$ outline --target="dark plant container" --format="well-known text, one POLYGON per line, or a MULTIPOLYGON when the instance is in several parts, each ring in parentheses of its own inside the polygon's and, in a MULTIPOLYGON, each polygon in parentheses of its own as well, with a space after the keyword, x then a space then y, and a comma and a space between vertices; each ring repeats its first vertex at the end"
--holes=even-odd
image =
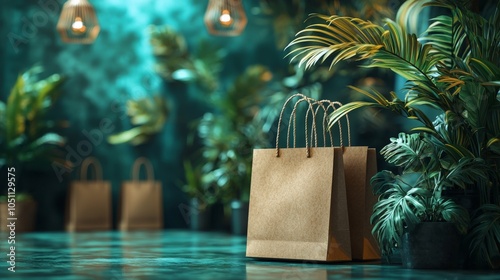
POLYGON ((248 202, 244 202, 237 200, 233 200, 231 203, 231 230, 233 234, 238 235, 246 235, 247 233, 248 217, 248 212, 249 206, 248 202))
POLYGON ((402 241, 401 255, 403 267, 408 268, 431 269, 452 269, 461 267, 460 254, 459 255, 462 237, 453 223, 445 222, 422 222, 417 225, 414 230, 403 234, 402 241))
POLYGON ((402 264, 401 255, 401 250, 398 248, 394 248, 392 253, 387 255, 382 255, 381 259, 381 263, 384 264, 396 265, 400 265, 402 264))
POLYGON ((190 229, 196 231, 206 231, 210 229, 211 223, 211 210, 210 206, 202 206, 198 199, 194 198, 190 200, 189 219, 190 229))

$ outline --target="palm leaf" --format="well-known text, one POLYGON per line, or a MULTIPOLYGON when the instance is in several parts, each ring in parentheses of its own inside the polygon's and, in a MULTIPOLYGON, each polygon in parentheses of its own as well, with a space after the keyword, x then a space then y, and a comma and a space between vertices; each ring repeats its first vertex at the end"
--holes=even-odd
POLYGON ((453 187, 457 186, 464 189, 469 185, 483 181, 488 181, 488 166, 483 159, 479 158, 461 158, 457 163, 449 168, 450 171, 440 183, 441 186, 446 187, 453 187))

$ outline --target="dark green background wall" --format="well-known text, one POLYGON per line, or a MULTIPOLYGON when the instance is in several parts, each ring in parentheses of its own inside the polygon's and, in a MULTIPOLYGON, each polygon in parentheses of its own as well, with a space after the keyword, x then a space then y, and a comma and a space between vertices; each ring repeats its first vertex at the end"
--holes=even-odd
MULTIPOLYGON (((277 73, 287 71, 288 62, 282 49, 277 48, 275 43, 272 17, 252 14, 259 1, 243 1, 249 17, 248 25, 241 37, 229 38, 214 37, 208 34, 203 23, 203 15, 208 1, 190 0, 120 0, 91 1, 97 12, 101 31, 95 43, 90 45, 71 45, 62 43, 55 29, 63 0, 19 0, 1 2, 0 36, 3 43, 0 47, 0 99, 5 101, 18 75, 37 63, 44 67, 47 74, 60 73, 68 77, 63 89, 63 94, 51 114, 54 118, 68 121, 70 126, 59 131, 68 141, 66 148, 69 159, 78 167, 80 160, 87 154, 80 153, 84 141, 93 143, 88 154, 98 157, 103 166, 104 178, 112 182, 115 210, 117 203, 118 191, 121 181, 129 179, 133 161, 140 156, 148 157, 154 164, 157 179, 162 181, 164 187, 165 225, 169 228, 187 227, 178 206, 188 202, 179 185, 184 179, 182 159, 191 152, 185 146, 186 136, 189 132, 189 123, 202 115, 207 108, 200 100, 204 93, 192 85, 177 83, 168 83, 160 78, 153 70, 154 61, 147 31, 148 25, 169 25, 186 37, 190 49, 195 50, 200 39, 207 39, 214 45, 224 49, 227 55, 221 77, 221 84, 227 84, 252 64, 264 64, 277 73), (129 129, 131 125, 125 113, 125 104, 127 100, 150 95, 161 95, 169 101, 171 113, 163 130, 144 145, 136 147, 127 144, 111 145, 104 140, 107 135, 129 129), (105 132, 99 126, 103 121, 112 123, 105 132)), ((22 175, 39 201, 40 207, 37 228, 41 230, 61 230, 63 226, 64 203, 68 183, 78 177, 77 168, 65 174, 60 182, 54 172, 24 171, 22 175)), ((345 86, 353 81, 346 77, 330 82, 327 86, 324 97, 346 102, 345 94, 339 94, 345 86)), ((360 130, 354 142, 367 145, 376 142, 378 138, 388 138, 392 132, 383 131, 376 136, 360 130)), ((309 3, 308 10, 315 11, 315 7, 309 3)), ((386 77, 388 84, 392 83, 391 77, 386 77)))

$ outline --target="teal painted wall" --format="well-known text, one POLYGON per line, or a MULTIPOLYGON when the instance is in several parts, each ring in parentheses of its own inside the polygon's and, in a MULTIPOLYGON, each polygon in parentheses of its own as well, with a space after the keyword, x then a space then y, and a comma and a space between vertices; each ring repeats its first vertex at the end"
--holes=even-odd
MULTIPOLYGON (((184 179, 182 161, 190 152, 185 143, 191 121, 201 116, 208 108, 200 100, 204 93, 189 84, 169 83, 163 80, 153 70, 154 61, 147 31, 148 25, 168 25, 185 36, 191 49, 195 49, 200 39, 205 39, 225 50, 227 55, 221 77, 221 84, 227 84, 252 64, 264 64, 277 73, 284 73, 289 66, 284 51, 275 47, 272 17, 253 16, 252 11, 258 1, 243 1, 249 17, 248 24, 242 36, 233 38, 214 37, 208 34, 203 23, 203 14, 208 1, 188 0, 179 1, 171 0, 90 1, 96 9, 101 28, 99 36, 93 45, 73 45, 63 44, 55 29, 63 0, 19 0, 1 2, 0 36, 4 42, 0 47, 0 100, 5 100, 18 75, 38 62, 45 68, 47 74, 60 73, 68 77, 63 89, 63 94, 51 114, 56 119, 68 120, 69 127, 58 131, 67 138, 66 155, 74 164, 76 168, 70 172, 60 172, 62 180, 53 172, 23 172, 35 196, 40 199, 37 229, 42 230, 62 230, 66 193, 69 182, 78 177, 78 167, 82 158, 88 155, 96 156, 102 163, 105 180, 112 182, 115 214, 117 209, 120 183, 130 178, 132 163, 138 156, 145 156, 153 162, 157 178, 164 185, 165 224, 166 228, 180 228, 188 226, 179 209, 180 205, 187 203, 187 198, 180 189, 180 184, 184 179), (112 146, 103 139, 110 134, 129 129, 131 125, 125 113, 125 104, 127 100, 150 95, 160 95, 169 101, 171 113, 163 130, 144 145, 136 147, 124 144, 112 146), (105 122, 105 128, 100 127, 105 122)), ((352 80, 343 78, 330 82, 324 97, 346 102, 345 93, 339 94, 352 80)), ((389 132, 375 135, 359 130, 359 138, 361 143, 380 137, 387 138, 396 134, 389 132)), ((383 78, 391 84, 391 76, 383 78)))
POLYGON ((147 29, 149 25, 168 25, 185 36, 191 49, 196 47, 196 42, 204 38, 210 40, 216 45, 223 46, 228 55, 228 61, 224 70, 227 79, 232 79, 250 64, 262 62, 276 65, 284 62, 282 52, 268 39, 273 36, 270 22, 261 19, 258 23, 250 20, 243 36, 238 38, 216 38, 208 34, 203 23, 203 15, 207 1, 140 0, 122 1, 115 0, 91 1, 97 12, 101 31, 95 43, 90 45, 72 45, 62 43, 55 29, 63 0, 22 0, 17 1, 3 1, 0 5, 2 15, 0 32, 4 42, 0 53, 2 62, 0 66, 1 87, 0 99, 5 100, 18 75, 37 62, 44 67, 47 74, 60 73, 68 77, 63 89, 63 93, 53 112, 54 118, 68 120, 69 126, 59 132, 67 138, 67 157, 75 164, 75 170, 69 172, 59 171, 62 181, 52 172, 23 172, 23 176, 33 177, 24 180, 39 182, 41 176, 47 182, 42 186, 31 186, 31 190, 40 200, 42 212, 37 228, 44 230, 61 229, 66 190, 70 181, 79 177, 78 168, 81 161, 87 154, 97 157, 103 166, 104 179, 112 182, 115 208, 118 201, 119 187, 122 180, 130 179, 132 163, 139 156, 148 157, 154 163, 156 176, 164 184, 165 227, 187 227, 177 206, 186 202, 186 197, 180 189, 179 183, 184 180, 182 160, 187 152, 184 145, 189 123, 200 116, 207 109, 194 97, 200 93, 189 85, 165 83, 153 70, 154 58, 151 51, 147 29), (126 100, 158 94, 168 99, 172 111, 164 129, 146 144, 138 147, 125 144, 111 145, 104 140, 107 135, 131 128, 125 106, 126 100), (104 122, 108 124, 104 130, 99 127, 104 122))

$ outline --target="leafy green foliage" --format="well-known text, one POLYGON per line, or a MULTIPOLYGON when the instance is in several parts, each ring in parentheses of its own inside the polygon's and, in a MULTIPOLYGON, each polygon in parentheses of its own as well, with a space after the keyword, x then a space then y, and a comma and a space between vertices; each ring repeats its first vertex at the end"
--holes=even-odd
POLYGON ((398 138, 390 138, 391 143, 385 146, 380 152, 385 158, 387 162, 403 168, 403 172, 431 172, 437 169, 435 165, 439 162, 435 159, 436 152, 433 146, 428 144, 423 138, 425 138, 418 134, 408 134, 400 133, 398 138))
MULTIPOLYGON (((348 113, 360 108, 383 108, 409 119, 418 121, 423 125, 413 128, 421 134, 401 134, 381 151, 387 161, 402 168, 403 173, 416 173, 418 178, 411 188, 403 188, 397 176, 380 173, 373 180, 375 191, 381 196, 371 220, 375 223, 374 232, 385 251, 389 251, 400 235, 402 225, 411 226, 417 220, 453 220, 463 231, 468 220, 462 209, 441 197, 441 189, 446 188, 469 188, 473 186, 479 191, 482 205, 491 205, 488 209, 499 207, 500 179, 500 61, 500 2, 492 2, 487 18, 468 9, 469 0, 408 0, 400 7, 395 20, 387 19, 383 25, 356 17, 313 15, 323 23, 314 23, 303 29, 289 45, 292 62, 297 60, 308 69, 317 64, 327 64, 331 67, 342 61, 358 60, 365 63, 362 67, 388 69, 407 80, 400 95, 391 92, 389 97, 374 90, 352 88, 367 97, 370 101, 356 101, 346 104, 330 115, 329 125, 332 126, 348 113), (418 22, 421 9, 430 6, 445 8, 449 13, 435 17, 425 32, 420 36, 414 35, 414 25, 418 22), (416 203, 411 195, 414 188, 426 189, 432 192, 431 196, 416 203), (427 114, 429 109, 439 115, 433 123, 427 114), (420 204, 427 209, 422 216, 420 204)), ((490 216, 475 215, 471 227, 472 256, 494 267, 493 257, 498 257, 498 243, 500 232, 496 226, 498 222, 490 216), (492 250, 485 250, 485 246, 491 246, 492 250)))
POLYGON ((200 208, 203 209, 208 206, 216 202, 218 197, 218 189, 214 188, 210 189, 210 184, 205 184, 202 180, 203 176, 201 166, 193 166, 189 160, 184 160, 184 168, 186 180, 185 184, 182 186, 182 190, 191 198, 197 199, 200 208))
POLYGON ((224 95, 214 95, 212 101, 218 111, 214 113, 206 113, 198 124, 198 135, 203 142, 202 155, 204 162, 202 166, 202 183, 216 188, 223 201, 229 201, 233 199, 247 200, 249 195, 251 161, 253 148, 267 146, 268 140, 264 129, 271 126, 265 122, 274 121, 273 115, 278 115, 271 108, 271 94, 265 94, 263 89, 273 76, 268 69, 262 66, 256 65, 248 68, 241 76, 237 77, 234 83, 224 95))
POLYGON ((53 132, 57 124, 52 121, 48 120, 46 114, 52 107, 61 93, 60 88, 65 79, 56 73, 44 79, 39 79, 39 75, 44 71, 41 66, 35 66, 19 76, 11 91, 6 104, 0 102, 0 165, 7 164, 18 164, 30 168, 44 169, 50 166, 50 161, 56 161, 63 166, 68 165, 60 149, 66 142, 62 136, 53 132))
POLYGON ((413 180, 406 179, 389 171, 381 171, 372 178, 371 183, 375 194, 379 196, 379 201, 374 205, 371 221, 374 225, 372 232, 379 242, 384 253, 391 253, 396 244, 400 244, 400 239, 404 231, 411 231, 417 223, 425 221, 447 221, 455 223, 460 232, 466 233, 469 222, 469 213, 461 206, 456 204, 453 200, 442 198, 441 193, 444 188, 459 187, 463 188, 478 181, 487 179, 487 166, 481 158, 463 158, 451 164, 447 161, 443 161, 440 149, 436 148, 426 134, 409 134, 401 133, 397 138, 391 138, 391 142, 380 151, 387 162, 391 163, 403 169, 403 174, 411 174, 415 175, 413 180))
POLYGON ((108 136, 108 142, 112 144, 120 144, 129 142, 133 145, 138 145, 143 144, 149 140, 154 135, 162 130, 168 117, 169 111, 168 105, 166 100, 159 96, 154 96, 152 97, 147 97, 136 100, 129 100, 127 103, 127 113, 130 117, 131 123, 134 127, 128 130, 112 135, 108 136))
POLYGON ((222 61, 223 55, 221 51, 208 42, 204 41, 199 42, 196 52, 192 53, 188 50, 187 44, 185 38, 168 26, 153 26, 150 31, 150 41, 156 61, 155 69, 161 76, 169 81, 194 82, 206 90, 213 91, 218 87, 218 75, 222 68, 222 61))

